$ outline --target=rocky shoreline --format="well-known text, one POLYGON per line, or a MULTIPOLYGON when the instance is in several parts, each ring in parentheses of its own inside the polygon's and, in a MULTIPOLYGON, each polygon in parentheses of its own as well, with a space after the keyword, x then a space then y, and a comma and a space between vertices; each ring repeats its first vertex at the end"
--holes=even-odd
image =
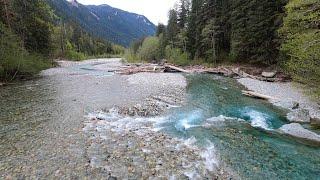
POLYGON ((281 83, 279 82, 266 82, 253 79, 249 78, 241 78, 237 80, 237 81, 251 91, 263 94, 268 96, 273 97, 269 102, 279 107, 286 109, 288 111, 287 118, 289 123, 285 125, 278 130, 280 133, 299 139, 308 141, 308 144, 319 146, 320 144, 320 135, 312 131, 312 129, 307 129, 301 125, 308 124, 312 126, 310 127, 317 128, 320 126, 320 106, 315 100, 311 100, 308 96, 304 95, 302 90, 294 86, 292 82, 281 83))

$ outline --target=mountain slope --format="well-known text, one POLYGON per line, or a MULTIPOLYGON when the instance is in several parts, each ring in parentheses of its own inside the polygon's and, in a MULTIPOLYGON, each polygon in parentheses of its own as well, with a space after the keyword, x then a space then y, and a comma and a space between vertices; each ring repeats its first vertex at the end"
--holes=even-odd
POLYGON ((140 38, 146 36, 154 35, 156 26, 145 17, 137 14, 128 12, 112 7, 108 5, 102 5, 96 6, 92 5, 86 6, 79 3, 75 0, 73 0, 70 2, 63 0, 47 0, 51 6, 54 10, 56 14, 68 21, 75 21, 83 28, 87 31, 96 36, 107 40, 124 46, 128 46, 132 41, 140 38))

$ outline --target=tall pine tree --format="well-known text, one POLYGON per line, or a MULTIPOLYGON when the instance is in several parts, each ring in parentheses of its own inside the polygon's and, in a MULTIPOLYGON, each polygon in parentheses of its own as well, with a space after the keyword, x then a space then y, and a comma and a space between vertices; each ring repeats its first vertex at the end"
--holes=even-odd
POLYGON ((231 27, 232 25, 231 48, 231 53, 234 58, 243 62, 248 62, 255 63, 270 64, 274 63, 277 58, 278 54, 279 44, 277 40, 277 30, 279 27, 276 22, 279 14, 282 13, 282 9, 279 5, 278 0, 262 0, 258 1, 246 0, 233 0, 232 2, 231 27))

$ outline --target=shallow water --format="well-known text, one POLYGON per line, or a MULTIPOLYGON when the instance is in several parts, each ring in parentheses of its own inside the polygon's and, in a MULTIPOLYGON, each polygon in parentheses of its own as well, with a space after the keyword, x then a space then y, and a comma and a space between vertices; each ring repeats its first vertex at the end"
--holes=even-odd
POLYGON ((233 173, 244 179, 259 179, 263 178, 272 179, 320 179, 320 148, 305 145, 287 137, 281 135, 274 131, 286 123, 285 111, 277 108, 264 101, 241 96, 241 87, 235 81, 231 79, 214 76, 196 75, 198 76, 188 76, 187 99, 187 105, 182 107, 173 109, 169 112, 167 121, 156 126, 169 134, 186 139, 195 138, 199 146, 210 146, 212 142, 218 151, 220 160, 222 164, 232 169, 233 173))

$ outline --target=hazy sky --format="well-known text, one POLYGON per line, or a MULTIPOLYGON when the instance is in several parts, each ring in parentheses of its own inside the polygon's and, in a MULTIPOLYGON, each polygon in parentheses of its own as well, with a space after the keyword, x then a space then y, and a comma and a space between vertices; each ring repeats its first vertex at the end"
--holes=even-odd
POLYGON ((166 24, 167 22, 169 9, 173 7, 176 1, 177 0, 79 0, 77 1, 83 4, 89 5, 96 4, 94 5, 106 4, 126 11, 133 12, 135 13, 144 15, 155 24, 156 24, 157 26, 158 22, 164 23, 166 24))

